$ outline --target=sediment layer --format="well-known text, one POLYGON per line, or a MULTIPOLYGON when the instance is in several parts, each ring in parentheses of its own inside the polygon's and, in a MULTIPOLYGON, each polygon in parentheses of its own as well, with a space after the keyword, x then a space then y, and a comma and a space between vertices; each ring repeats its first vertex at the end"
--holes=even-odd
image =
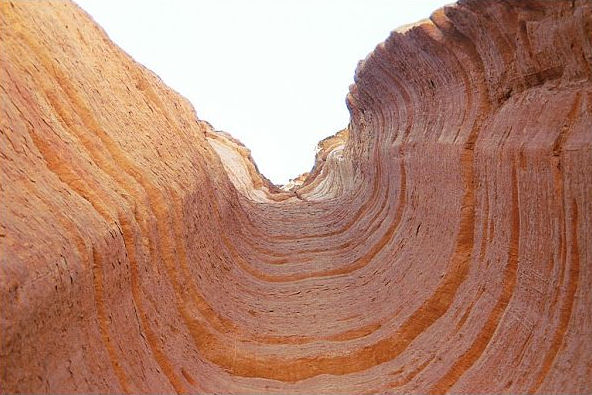
POLYGON ((67 2, 1 2, 0 134, 1 168, 0 384, 3 392, 208 393, 355 393, 396 392, 583 393, 592 387, 592 163, 592 3, 583 1, 467 1, 435 11, 429 19, 395 31, 359 65, 346 102, 352 117, 347 129, 321 142, 314 169, 282 190, 260 175, 246 147, 197 118, 190 104, 113 44, 83 11, 67 2))

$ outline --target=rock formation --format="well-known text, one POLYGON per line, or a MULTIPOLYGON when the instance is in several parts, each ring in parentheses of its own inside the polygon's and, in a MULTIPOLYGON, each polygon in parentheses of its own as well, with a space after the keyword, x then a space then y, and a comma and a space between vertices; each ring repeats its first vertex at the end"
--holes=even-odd
POLYGON ((0 384, 2 392, 215 393, 534 392, 586 393, 592 386, 592 3, 588 1, 491 1, 467 1, 435 11, 428 20, 395 31, 358 66, 347 100, 352 119, 347 129, 322 142, 313 171, 282 190, 259 174, 246 147, 197 118, 190 104, 113 44, 82 10, 70 3, 1 1, 0 136, 1 164, 0 384))

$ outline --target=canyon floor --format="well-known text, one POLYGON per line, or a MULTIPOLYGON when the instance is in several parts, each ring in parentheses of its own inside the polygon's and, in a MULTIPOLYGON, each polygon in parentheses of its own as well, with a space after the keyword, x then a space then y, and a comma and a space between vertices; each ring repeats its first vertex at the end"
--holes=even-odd
POLYGON ((592 383, 592 1, 462 1, 435 11, 428 19, 395 31, 359 64, 346 101, 352 118, 347 128, 320 142, 314 168, 284 189, 274 185, 259 173, 246 147, 226 133, 219 133, 197 115, 191 104, 116 46, 85 12, 71 2, 0 1, 0 9, 0 205, 0 391, 14 393, 317 393, 590 393, 592 383))

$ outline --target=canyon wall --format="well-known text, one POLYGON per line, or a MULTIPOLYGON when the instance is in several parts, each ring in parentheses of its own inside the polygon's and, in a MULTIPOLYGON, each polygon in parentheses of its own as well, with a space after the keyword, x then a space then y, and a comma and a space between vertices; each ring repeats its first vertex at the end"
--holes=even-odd
POLYGON ((584 393, 592 386, 592 2, 577 1, 467 1, 435 11, 428 20, 396 30, 359 65, 346 102, 352 116, 348 128, 321 142, 314 169, 287 188, 279 189, 260 175, 244 145, 197 118, 190 104, 113 44, 82 10, 68 2, 0 2, 1 155, 0 280, 0 388, 2 392, 225 393, 543 392, 584 393))

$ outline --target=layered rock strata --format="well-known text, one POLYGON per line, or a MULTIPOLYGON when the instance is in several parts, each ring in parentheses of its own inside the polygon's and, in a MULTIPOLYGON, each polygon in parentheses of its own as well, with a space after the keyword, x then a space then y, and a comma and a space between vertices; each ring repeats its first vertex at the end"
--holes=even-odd
POLYGON ((69 2, 0 2, 1 173, 0 380, 2 392, 215 393, 352 393, 399 392, 582 393, 592 386, 592 2, 577 1, 467 1, 435 11, 429 19, 394 32, 359 65, 347 99, 352 119, 347 129, 323 142, 314 170, 285 191, 270 184, 256 169, 246 148, 197 119, 190 104, 115 46, 84 12, 69 2))

